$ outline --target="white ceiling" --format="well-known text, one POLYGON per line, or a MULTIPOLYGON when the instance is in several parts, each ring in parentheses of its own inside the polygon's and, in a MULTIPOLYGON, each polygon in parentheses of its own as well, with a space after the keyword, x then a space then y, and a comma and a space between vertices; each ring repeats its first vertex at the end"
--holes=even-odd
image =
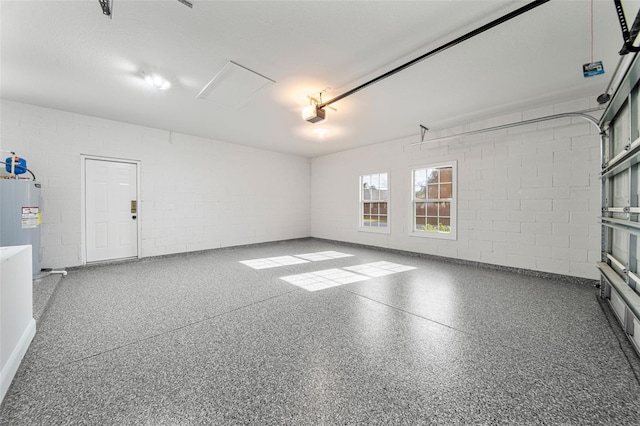
MULTIPOLYGON (((327 122, 311 124, 301 119, 301 109, 309 103, 307 95, 315 96, 326 87, 325 101, 523 5, 523 1, 194 1, 193 10, 175 0, 155 1, 114 0, 112 20, 103 15, 97 0, 69 1, 1 1, 1 98, 288 153, 311 157, 409 136, 420 137, 419 124, 438 129, 517 109, 586 96, 597 96, 605 90, 618 60, 622 39, 612 0, 594 1, 593 59, 604 61, 605 75, 584 79, 581 66, 591 60, 590 0, 552 1, 331 105, 339 111, 327 110, 327 122), (277 82, 254 96, 236 110, 195 97, 230 60, 277 82), (158 71, 172 82, 171 90, 158 91, 145 84, 144 74, 158 71), (321 126, 330 132, 321 139, 311 131, 321 126)), ((623 1, 629 24, 633 21, 639 2, 623 1)))

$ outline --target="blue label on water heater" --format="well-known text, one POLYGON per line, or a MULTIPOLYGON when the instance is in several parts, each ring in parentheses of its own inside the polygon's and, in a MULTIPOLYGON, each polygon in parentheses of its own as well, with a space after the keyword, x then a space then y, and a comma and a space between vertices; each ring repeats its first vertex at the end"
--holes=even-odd
POLYGON ((602 62, 603 61, 596 61, 598 62, 588 63, 583 65, 583 76, 586 77, 590 77, 598 75, 604 74, 604 68, 602 62))

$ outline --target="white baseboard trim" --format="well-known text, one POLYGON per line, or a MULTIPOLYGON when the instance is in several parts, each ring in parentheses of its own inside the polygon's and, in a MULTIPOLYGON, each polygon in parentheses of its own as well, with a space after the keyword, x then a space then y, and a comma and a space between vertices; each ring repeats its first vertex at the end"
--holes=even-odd
POLYGON ((21 362, 36 332, 36 322, 33 317, 25 329, 17 344, 6 363, 0 372, 0 403, 2 402, 20 365, 21 362))

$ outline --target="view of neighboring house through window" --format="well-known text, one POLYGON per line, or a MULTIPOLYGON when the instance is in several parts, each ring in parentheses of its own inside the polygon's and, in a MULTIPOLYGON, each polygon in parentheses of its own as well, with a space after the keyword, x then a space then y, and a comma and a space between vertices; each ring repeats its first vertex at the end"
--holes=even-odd
POLYGON ((375 174, 362 175, 360 178, 360 186, 361 190, 360 201, 360 230, 389 233, 388 219, 389 181, 388 173, 377 173, 375 174))
POLYGON ((417 235, 451 239, 456 239, 456 209, 455 205, 456 183, 456 162, 415 168, 412 172, 413 194, 412 235, 417 235))

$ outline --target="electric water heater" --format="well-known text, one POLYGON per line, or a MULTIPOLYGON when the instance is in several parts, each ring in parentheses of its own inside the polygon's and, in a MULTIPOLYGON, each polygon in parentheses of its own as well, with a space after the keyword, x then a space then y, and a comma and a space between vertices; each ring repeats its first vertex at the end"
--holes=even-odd
POLYGON ((0 179, 0 246, 32 245, 32 258, 33 276, 36 277, 41 271, 41 262, 42 256, 40 243, 42 202, 40 190, 40 184, 33 180, 19 179, 0 179))

